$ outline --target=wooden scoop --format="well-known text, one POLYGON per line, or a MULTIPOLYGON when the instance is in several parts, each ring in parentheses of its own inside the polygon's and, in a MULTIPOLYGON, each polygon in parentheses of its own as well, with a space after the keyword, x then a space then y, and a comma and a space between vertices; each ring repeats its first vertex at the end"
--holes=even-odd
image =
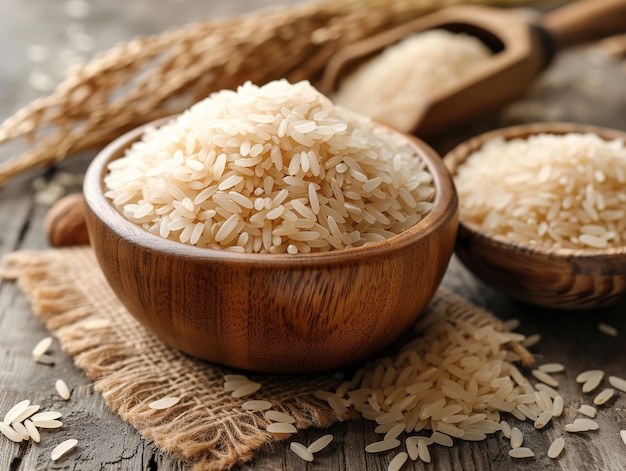
POLYGON ((364 61, 411 34, 437 28, 476 36, 495 53, 484 67, 457 85, 439 93, 425 101, 417 121, 410 131, 422 137, 427 137, 449 130, 455 126, 489 113, 524 94, 536 76, 549 65, 555 53, 564 48, 620 33, 626 31, 626 0, 582 0, 545 15, 534 22, 517 12, 477 6, 463 6, 449 7, 341 49, 330 59, 318 88, 324 93, 331 96, 342 79, 364 61))

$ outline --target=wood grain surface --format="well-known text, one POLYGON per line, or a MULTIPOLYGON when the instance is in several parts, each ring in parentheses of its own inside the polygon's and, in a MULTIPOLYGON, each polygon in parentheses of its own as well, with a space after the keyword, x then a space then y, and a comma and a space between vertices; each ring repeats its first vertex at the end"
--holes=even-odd
MULTIPOLYGON (((49 335, 15 284, 2 282, 0 291, 0 413, 4 414, 13 404, 23 399, 65 412, 66 428, 45 433, 41 444, 13 444, 0 435, 0 470, 25 471, 48 469, 58 470, 187 471, 185 465, 162 454, 150 443, 143 440, 133 428, 109 411, 86 377, 58 347, 53 343, 54 367, 33 363, 30 351, 39 339, 49 335), (48 459, 55 444, 72 437, 79 439, 79 447, 57 464, 48 459), (61 376, 73 389, 70 403, 59 399, 54 390, 54 381, 61 376)), ((83 22, 98 51, 140 33, 158 32, 170 26, 210 16, 223 16, 268 5, 273 2, 245 0, 225 2, 149 0, 113 0, 109 2, 90 2, 91 12, 82 20, 68 18, 62 3, 45 0, 3 0, 0 4, 0 119, 6 118, 20 106, 41 94, 30 83, 42 85, 41 76, 28 77, 35 70, 47 73, 59 65, 58 55, 69 46, 65 31, 70 23, 83 22), (27 60, 24 53, 31 44, 43 44, 55 54, 44 63, 27 60)), ((567 371, 559 376, 560 390, 567 400, 566 417, 571 420, 580 404, 592 402, 593 395, 583 395, 574 379, 579 372, 598 367, 610 374, 626 377, 626 319, 624 302, 607 309, 578 312, 556 312, 532 307, 510 299, 480 283, 453 258, 443 285, 504 319, 520 318, 520 331, 526 334, 541 333, 542 341, 533 349, 539 362, 562 362, 567 371), (609 337, 597 331, 600 320, 618 328, 618 337, 609 337)), ((431 144, 442 154, 465 139, 493 127, 530 121, 563 120, 626 129, 626 71, 625 64, 607 61, 597 47, 572 50, 557 59, 526 97, 495 116, 472 123, 431 144)), ((508 457, 509 444, 499 433, 480 443, 462 443, 450 449, 438 447, 432 449, 433 464, 407 463, 405 470, 461 470, 465 471, 552 470, 620 471, 626 469, 626 447, 617 433, 626 427, 626 394, 621 393, 598 412, 599 431, 571 435, 552 425, 537 433, 528 422, 521 425, 527 445, 536 451, 536 459, 514 461, 508 457), (550 442, 563 433, 567 449, 557 461, 545 457, 550 442)), ((326 433, 335 434, 334 444, 316 456, 315 463, 307 464, 290 451, 287 443, 276 443, 238 470, 386 470, 391 454, 372 455, 364 452, 364 446, 377 439, 372 422, 352 421, 337 424, 329 430, 307 430, 293 438, 305 444, 326 433)), ((0 256, 17 249, 44 249, 49 247, 44 235, 44 221, 48 207, 36 203, 35 174, 18 180, 0 189, 0 256)), ((61 172, 82 172, 94 154, 86 154, 43 175, 49 181, 61 172)), ((0 159, 7 159, 14 151, 1 149, 0 159)))

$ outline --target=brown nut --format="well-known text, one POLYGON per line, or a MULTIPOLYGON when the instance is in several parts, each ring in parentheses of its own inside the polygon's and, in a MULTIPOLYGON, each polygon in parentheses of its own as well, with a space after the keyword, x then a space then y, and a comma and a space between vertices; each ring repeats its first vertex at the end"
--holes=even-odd
POLYGON ((83 195, 79 193, 75 193, 64 197, 55 203, 49 211, 45 220, 45 230, 49 243, 55 247, 63 247, 89 244, 89 239, 85 219, 85 201, 83 195))

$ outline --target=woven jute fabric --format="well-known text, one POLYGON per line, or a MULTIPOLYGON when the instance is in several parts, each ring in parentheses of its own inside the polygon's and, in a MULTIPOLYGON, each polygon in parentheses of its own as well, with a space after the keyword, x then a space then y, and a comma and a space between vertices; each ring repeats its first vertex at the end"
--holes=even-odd
MULTIPOLYGON (((28 297, 35 312, 58 339, 62 347, 94 382, 96 391, 101 393, 107 405, 163 451, 188 462, 198 470, 213 470, 224 469, 248 460, 265 444, 281 438, 264 430, 269 423, 261 412, 244 411, 241 406, 248 398, 236 399, 224 391, 224 374, 239 373, 228 368, 194 359, 170 347, 148 332, 129 314, 110 289, 89 246, 36 252, 17 252, 6 256, 0 268, 0 276, 6 279, 16 279, 28 297), (170 409, 154 410, 147 406, 151 401, 168 396, 181 397, 180 402, 170 409)), ((314 391, 333 389, 340 383, 335 372, 313 375, 277 375, 246 373, 250 379, 262 383, 262 387, 253 397, 270 401, 273 409, 287 412, 295 418, 297 428, 326 427, 339 420, 327 403, 314 397, 314 391)), ((503 330, 502 324, 490 314, 447 291, 440 289, 423 315, 443 313, 450 322, 461 321, 477 327, 491 325, 497 330, 503 330)), ((418 334, 411 330, 398 344, 412 340, 418 334)), ((511 346, 523 354, 523 349, 516 344, 511 346)))

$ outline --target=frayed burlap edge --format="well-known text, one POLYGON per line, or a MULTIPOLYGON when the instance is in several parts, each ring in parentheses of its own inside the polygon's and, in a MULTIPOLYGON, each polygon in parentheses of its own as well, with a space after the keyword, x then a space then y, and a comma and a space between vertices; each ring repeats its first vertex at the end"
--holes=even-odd
MULTIPOLYGON (((34 310, 58 339, 62 347, 94 382, 109 407, 160 449, 193 465, 194 469, 210 471, 229 468, 236 464, 250 460, 260 448, 274 440, 289 438, 265 432, 268 422, 260 412, 245 411, 240 407, 247 398, 236 399, 224 392, 224 375, 234 371, 193 359, 168 346, 144 330, 122 306, 108 287, 90 248, 82 247, 38 252, 18 252, 5 257, 0 267, 0 277, 17 280, 29 299, 34 310), (166 410, 153 410, 147 406, 151 401, 168 396, 181 397, 180 403, 166 410)), ((273 409, 287 412, 295 418, 297 428, 319 427, 323 428, 349 417, 338 417, 327 403, 314 397, 315 390, 333 390, 340 382, 329 375, 290 376, 249 374, 250 379, 260 382, 264 385, 253 397, 270 401, 273 409)), ((496 330, 505 331, 503 324, 491 314, 441 288, 420 320, 428 319, 428 313, 438 313, 457 326, 468 324, 476 327, 491 326, 496 330)), ((526 367, 532 364, 533 357, 519 343, 511 342, 504 347, 517 353, 526 367)), ((396 347, 413 339, 416 334, 414 329, 397 343, 396 347)))

